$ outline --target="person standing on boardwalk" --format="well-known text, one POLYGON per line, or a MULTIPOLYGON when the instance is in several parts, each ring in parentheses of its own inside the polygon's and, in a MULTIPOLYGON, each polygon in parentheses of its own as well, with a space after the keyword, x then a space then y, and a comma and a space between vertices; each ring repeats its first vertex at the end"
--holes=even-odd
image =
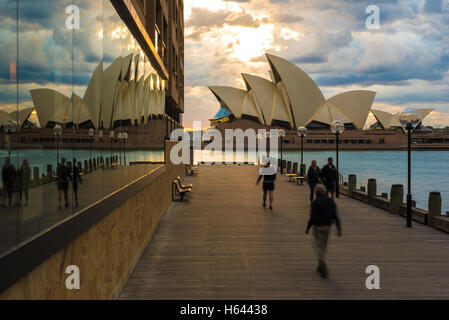
POLYGON ((21 169, 20 167, 19 174, 19 205, 21 204, 23 195, 25 196, 25 201, 24 205, 26 206, 28 205, 29 195, 29 191, 28 193, 29 186, 31 179, 31 169, 29 166, 28 161, 27 159, 23 159, 21 169))
POLYGON ((9 202, 8 206, 11 206, 12 197, 15 178, 16 178, 16 171, 14 167, 11 163, 11 161, 9 157, 5 158, 5 163, 2 169, 2 173, 3 191, 2 190, 3 196, 3 202, 2 206, 5 206, 6 196, 8 196, 9 202))
POLYGON ((275 169, 271 168, 270 164, 270 160, 268 160, 267 164, 263 165, 263 166, 260 170, 260 174, 256 184, 257 185, 259 184, 261 179, 263 178, 263 207, 265 208, 266 206, 267 194, 269 194, 270 203, 269 207, 271 211, 273 209, 274 193, 276 176, 276 172, 275 169))
POLYGON ((64 195, 65 205, 66 209, 69 205, 68 198, 68 182, 70 174, 69 170, 65 163, 66 163, 66 159, 62 157, 60 165, 58 163, 57 174, 58 196, 59 210, 61 210, 61 202, 62 192, 64 195))
POLYGON ((311 165, 308 170, 307 176, 307 180, 310 188, 310 201, 312 202, 314 198, 315 189, 316 185, 320 182, 321 171, 319 167, 317 166, 317 162, 318 161, 314 160, 311 163, 311 165))
POLYGON ((327 164, 322 168, 321 172, 321 176, 325 186, 326 186, 328 195, 330 193, 333 200, 335 199, 335 194, 336 184, 338 179, 336 167, 333 164, 333 158, 331 157, 329 158, 328 159, 328 164, 327 164))
POLYGON ((316 199, 312 202, 310 218, 306 230, 306 234, 308 234, 312 226, 314 227, 314 234, 315 248, 318 258, 318 265, 317 270, 323 278, 327 278, 329 273, 325 258, 327 250, 328 241, 329 235, 333 221, 335 221, 337 228, 339 238, 342 234, 342 230, 335 203, 332 199, 327 196, 327 191, 324 185, 318 184, 316 187, 316 199))
POLYGON ((77 208, 78 206, 78 181, 81 181, 81 178, 79 168, 77 165, 77 161, 75 157, 73 160, 72 183, 72 186, 74 194, 75 200, 75 204, 77 208))

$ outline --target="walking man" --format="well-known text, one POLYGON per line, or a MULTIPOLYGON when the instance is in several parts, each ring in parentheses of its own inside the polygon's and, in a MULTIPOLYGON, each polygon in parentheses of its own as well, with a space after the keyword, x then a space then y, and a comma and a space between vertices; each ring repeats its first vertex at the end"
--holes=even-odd
POLYGON ((307 176, 307 180, 309 185, 310 191, 310 202, 312 202, 314 198, 315 188, 318 183, 319 183, 321 173, 320 169, 317 165, 317 160, 312 160, 311 165, 308 170, 307 176))
POLYGON ((30 167, 27 159, 23 159, 21 169, 20 167, 19 174, 19 206, 20 204, 21 206, 23 194, 25 198, 25 204, 23 205, 27 206, 28 205, 29 195, 29 187, 31 179, 31 169, 30 167))
POLYGON ((5 158, 5 163, 2 169, 2 173, 3 191, 2 190, 3 196, 3 202, 2 206, 5 206, 6 196, 8 196, 9 201, 7 206, 11 206, 12 197, 15 178, 16 178, 16 171, 13 165, 12 165, 9 157, 5 158))
POLYGON ((332 223, 335 221, 337 228, 339 238, 342 234, 342 230, 335 203, 332 199, 327 196, 327 192, 325 186, 318 184, 316 187, 316 198, 312 203, 310 219, 307 226, 306 233, 308 234, 312 226, 314 227, 314 234, 315 248, 318 258, 318 265, 317 270, 320 274, 322 278, 327 278, 329 273, 325 258, 327 250, 328 240, 332 223))
POLYGON ((332 200, 335 200, 335 196, 336 184, 338 180, 337 172, 336 168, 333 163, 333 158, 331 157, 329 158, 328 159, 328 164, 327 164, 322 168, 321 172, 321 176, 324 183, 327 189, 327 193, 330 193, 331 195, 332 200))
POLYGON ((270 210, 273 210, 274 193, 276 176, 276 170, 271 167, 270 164, 270 160, 268 160, 267 164, 263 166, 260 170, 260 174, 258 179, 256 183, 257 186, 262 178, 263 178, 263 207, 265 208, 266 206, 267 194, 269 194, 270 204, 269 206, 270 210))
POLYGON ((62 157, 60 165, 59 163, 58 166, 57 172, 58 192, 58 196, 59 210, 61 210, 61 202, 62 192, 64 195, 65 205, 66 209, 69 205, 68 198, 68 182, 70 174, 68 167, 66 165, 66 159, 62 157))

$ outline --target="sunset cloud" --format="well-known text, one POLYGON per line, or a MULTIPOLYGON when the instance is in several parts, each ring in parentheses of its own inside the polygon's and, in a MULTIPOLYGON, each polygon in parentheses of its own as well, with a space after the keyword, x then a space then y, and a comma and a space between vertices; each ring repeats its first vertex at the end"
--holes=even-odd
POLYGON ((264 57, 265 52, 278 55, 293 62, 306 71, 319 84, 326 96, 352 89, 365 89, 378 91, 375 103, 392 112, 405 106, 434 107, 438 116, 428 117, 427 124, 440 124, 449 123, 449 5, 445 1, 403 0, 354 1, 310 0, 305 1, 287 0, 257 0, 231 1, 219 0, 197 1, 185 1, 186 11, 186 105, 185 124, 188 128, 193 120, 203 120, 203 125, 208 126, 207 120, 215 114, 220 105, 204 87, 208 85, 226 85, 244 87, 239 73, 246 72, 268 77, 268 66, 264 57), (381 25, 379 30, 368 30, 365 25, 367 5, 376 4, 380 10, 381 25))

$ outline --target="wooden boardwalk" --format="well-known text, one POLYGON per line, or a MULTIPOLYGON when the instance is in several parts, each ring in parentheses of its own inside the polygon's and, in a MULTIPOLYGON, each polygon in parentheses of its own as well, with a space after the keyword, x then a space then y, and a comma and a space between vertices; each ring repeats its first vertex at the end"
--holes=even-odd
POLYGON ((146 250, 121 295, 121 299, 449 299, 449 234, 415 223, 412 229, 405 228, 405 219, 344 196, 337 201, 343 225, 344 236, 338 239, 332 231, 328 255, 328 262, 331 274, 327 281, 319 277, 315 270, 317 262, 312 247, 312 236, 304 233, 309 214, 308 189, 289 182, 285 176, 279 176, 276 185, 274 211, 262 208, 261 186, 254 186, 259 170, 251 166, 201 166, 198 177, 189 177, 185 182, 194 184, 194 195, 187 201, 173 203, 161 222, 150 244, 146 250), (368 265, 376 265, 381 269, 380 290, 368 290, 365 286, 367 275, 365 271, 368 265))

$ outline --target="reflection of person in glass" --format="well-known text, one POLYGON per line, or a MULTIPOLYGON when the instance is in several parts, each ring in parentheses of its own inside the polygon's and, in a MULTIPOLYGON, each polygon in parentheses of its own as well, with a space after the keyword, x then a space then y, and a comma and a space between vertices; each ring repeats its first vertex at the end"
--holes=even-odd
POLYGON ((75 203, 77 208, 78 206, 78 181, 81 181, 80 172, 79 173, 79 168, 77 165, 77 161, 74 157, 73 162, 72 181, 72 186, 75 198, 75 203))
POLYGON ((2 206, 5 206, 6 196, 7 195, 9 199, 9 203, 8 206, 11 206, 12 197, 14 182, 16 175, 16 171, 14 167, 11 163, 9 157, 5 159, 5 163, 2 169, 2 173, 3 191, 2 190, 3 196, 3 202, 2 206))
POLYGON ((25 197, 25 201, 24 205, 27 206, 28 204, 29 197, 29 193, 28 191, 31 178, 31 170, 29 166, 27 158, 22 161, 22 165, 19 171, 19 204, 23 203, 22 202, 22 197, 24 193, 25 197))
POLYGON ((61 201, 62 193, 64 193, 65 206, 66 208, 69 206, 68 197, 68 181, 70 174, 68 167, 66 165, 66 159, 62 157, 60 165, 58 163, 57 174, 58 196, 59 210, 61 210, 61 201))

